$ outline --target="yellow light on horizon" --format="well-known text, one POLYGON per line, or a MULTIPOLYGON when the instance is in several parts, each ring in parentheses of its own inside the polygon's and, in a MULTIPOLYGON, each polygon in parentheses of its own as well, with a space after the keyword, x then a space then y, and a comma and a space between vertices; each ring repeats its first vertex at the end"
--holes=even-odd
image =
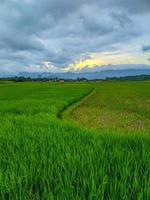
POLYGON ((85 67, 87 67, 92 68, 96 66, 100 66, 105 64, 106 63, 102 60, 101 59, 89 58, 90 59, 81 60, 77 61, 74 63, 70 65, 70 67, 76 69, 74 70, 79 70, 85 67))
POLYGON ((135 53, 133 54, 124 52, 119 54, 119 53, 114 54, 110 52, 103 52, 99 53, 91 53, 90 57, 86 59, 81 58, 80 60, 76 60, 75 62, 71 64, 67 67, 64 69, 67 71, 72 70, 77 71, 87 67, 90 68, 95 68, 93 67, 98 66, 100 67, 105 65, 106 66, 111 64, 112 65, 129 64, 149 64, 149 55, 144 55, 140 53, 135 53))

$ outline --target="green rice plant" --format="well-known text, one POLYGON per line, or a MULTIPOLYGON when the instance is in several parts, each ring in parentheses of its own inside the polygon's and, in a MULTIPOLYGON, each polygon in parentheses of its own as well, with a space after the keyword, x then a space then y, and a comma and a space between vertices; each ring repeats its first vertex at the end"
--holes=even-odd
MULTIPOLYGON (((99 91, 94 101, 99 98, 100 89, 102 97, 105 93, 106 89, 114 88, 114 92, 119 88, 125 87, 132 88, 129 82, 122 83, 118 82, 115 83, 107 82, 102 85, 93 83, 69 83, 65 84, 51 83, 12 83, 0 85, 0 199, 20 199, 22 200, 35 199, 79 200, 84 199, 95 200, 104 199, 137 199, 141 200, 143 199, 150 200, 150 141, 149 134, 137 134, 136 129, 130 134, 124 134, 125 128, 119 132, 114 129, 104 129, 88 130, 88 125, 80 127, 79 125, 69 120, 61 120, 57 118, 58 113, 71 104, 87 94, 94 88, 99 91)), ((143 101, 147 99, 147 92, 142 91, 143 101)), ((120 93, 120 98, 123 100, 127 96, 120 93)), ((141 90, 146 90, 145 86, 141 86, 141 90)), ((148 115, 147 111, 143 111, 143 115, 148 115)), ((89 102, 90 95, 84 103, 89 102)), ((90 114, 91 118, 94 113, 91 110, 90 114)), ((141 109, 144 104, 136 108, 141 109)), ((146 83, 140 82, 138 86, 146 83)), ((81 121, 82 116, 78 116, 81 121)), ((77 114, 80 106, 78 105, 77 114)), ((144 130, 147 130, 146 126, 144 130)))

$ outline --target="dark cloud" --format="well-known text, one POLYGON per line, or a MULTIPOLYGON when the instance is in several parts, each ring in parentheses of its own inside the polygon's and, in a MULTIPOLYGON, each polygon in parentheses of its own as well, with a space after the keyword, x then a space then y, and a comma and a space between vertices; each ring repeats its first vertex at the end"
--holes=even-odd
POLYGON ((150 52, 150 45, 143 45, 142 50, 144 52, 150 52))
POLYGON ((142 14, 149 13, 150 7, 150 1, 148 0, 103 0, 104 4, 104 6, 109 6, 109 8, 115 8, 117 10, 122 10, 126 11, 130 14, 142 14))
POLYGON ((122 26, 123 30, 125 27, 131 25, 129 26, 134 26, 134 25, 133 21, 128 17, 130 16, 128 16, 124 13, 116 13, 112 12, 112 16, 114 20, 116 20, 119 24, 121 28, 122 26))
MULTIPOLYGON (((3 0, 0 7, 0 25, 1 29, 0 34, 0 68, 3 66, 12 67, 12 70, 21 70, 26 66, 33 64, 41 63, 46 60, 58 67, 62 68, 73 62, 81 56, 86 56, 93 52, 112 51, 116 45, 123 46, 138 38, 143 37, 150 32, 150 17, 149 13, 150 7, 150 0, 125 0, 127 1, 119 0, 77 0, 73 1, 67 0, 12 0, 3 1, 3 0)), ((149 51, 148 46, 143 46, 143 52, 149 51)))

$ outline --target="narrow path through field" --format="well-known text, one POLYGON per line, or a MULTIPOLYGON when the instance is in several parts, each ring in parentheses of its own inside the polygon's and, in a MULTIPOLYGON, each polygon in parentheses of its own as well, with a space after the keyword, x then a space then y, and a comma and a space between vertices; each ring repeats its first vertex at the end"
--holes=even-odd
POLYGON ((97 88, 92 88, 89 92, 73 102, 65 107, 64 107, 62 111, 58 113, 58 118, 65 119, 69 119, 72 113, 73 111, 74 113, 74 110, 78 108, 79 105, 85 101, 90 97, 91 97, 91 95, 95 93, 96 89, 97 88))

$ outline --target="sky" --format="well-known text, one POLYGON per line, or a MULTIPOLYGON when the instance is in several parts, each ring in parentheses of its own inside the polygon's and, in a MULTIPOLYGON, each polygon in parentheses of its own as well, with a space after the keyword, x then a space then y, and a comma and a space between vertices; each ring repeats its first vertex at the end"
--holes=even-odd
POLYGON ((36 72, 43 71, 54 72, 77 71, 83 70, 89 68, 112 68, 116 65, 125 67, 130 66, 137 66, 141 68, 144 66, 150 67, 150 0, 65 0, 1 0, 0 5, 0 72, 4 71, 15 72, 23 71, 36 72))

